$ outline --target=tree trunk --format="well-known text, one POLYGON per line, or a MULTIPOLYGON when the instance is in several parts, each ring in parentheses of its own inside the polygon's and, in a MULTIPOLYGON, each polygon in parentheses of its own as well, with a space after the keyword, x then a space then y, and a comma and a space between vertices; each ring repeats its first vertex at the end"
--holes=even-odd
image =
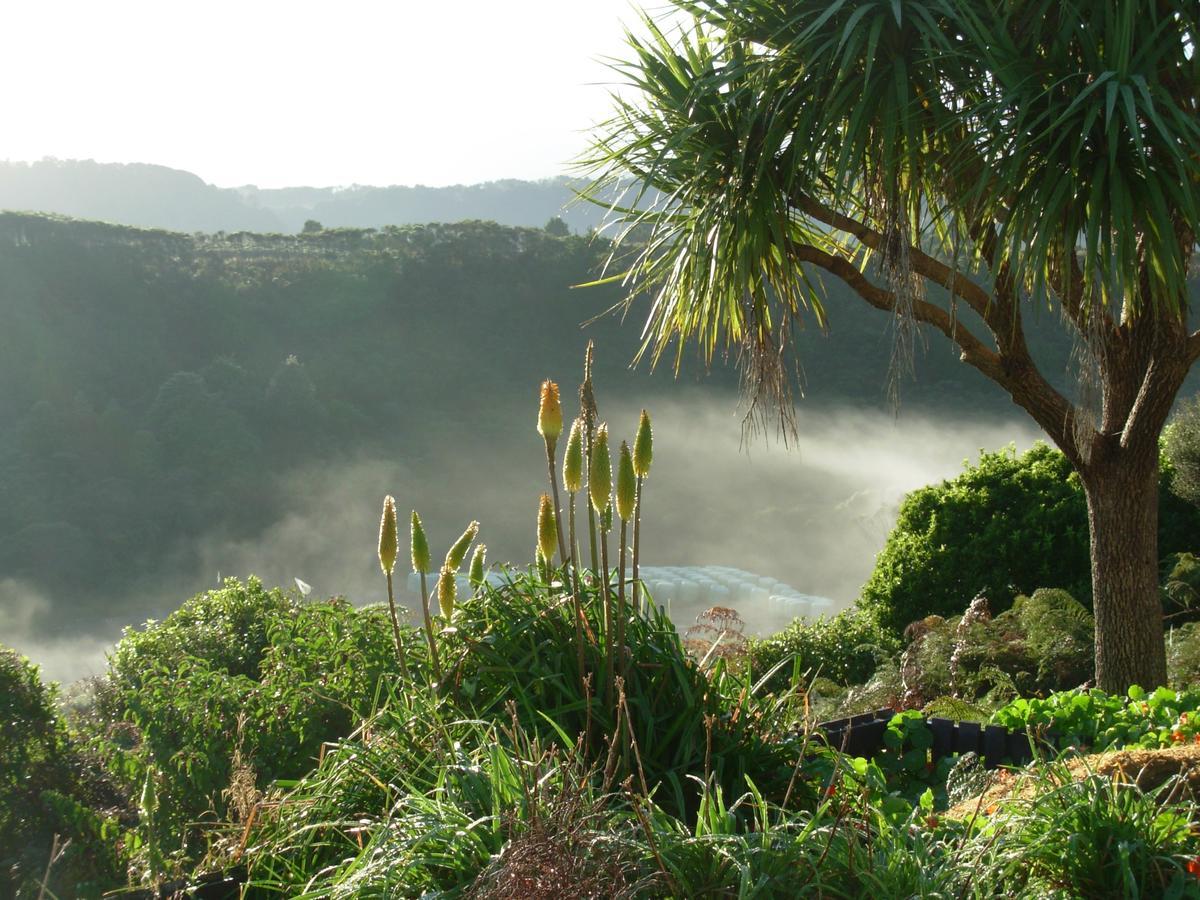
POLYGON ((1166 683, 1166 662, 1158 572, 1157 536, 1158 514, 1158 465, 1156 441, 1148 441, 1138 454, 1116 446, 1081 468, 1088 503, 1096 645, 1096 685, 1107 692, 1122 693, 1134 683, 1148 690, 1166 683))

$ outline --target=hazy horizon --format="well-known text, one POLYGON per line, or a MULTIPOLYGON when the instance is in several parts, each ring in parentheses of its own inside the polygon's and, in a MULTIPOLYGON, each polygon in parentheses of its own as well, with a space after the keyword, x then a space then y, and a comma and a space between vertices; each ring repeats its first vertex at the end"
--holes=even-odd
POLYGON ((430 187, 561 175, 586 145, 588 129, 609 114, 609 93, 617 79, 604 60, 623 56, 625 26, 639 27, 637 5, 625 0, 563 5, 549 0, 519 0, 510 4, 419 5, 350 0, 333 13, 323 4, 267 0, 247 6, 223 0, 200 5, 121 0, 103 7, 70 0, 57 5, 22 4, 8 11, 10 33, 22 35, 0 59, 0 77, 23 88, 9 96, 3 157, 11 160, 88 159, 110 163, 143 161, 189 171, 216 186, 381 185, 423 184, 430 187), (214 51, 224 64, 212 65, 214 51))
POLYGON ((162 163, 151 159, 100 160, 93 157, 61 157, 49 155, 37 159, 23 158, 0 158, 0 164, 32 167, 41 164, 95 164, 99 166, 123 166, 161 168, 194 175, 208 186, 224 190, 255 189, 266 191, 281 191, 295 189, 308 189, 324 191, 348 191, 364 188, 421 188, 438 189, 462 187, 472 187, 510 181, 536 184, 551 182, 570 175, 566 172, 554 172, 540 176, 500 175, 482 180, 461 180, 435 184, 417 181, 403 182, 364 182, 318 183, 314 181, 289 183, 269 186, 252 182, 232 183, 220 183, 206 179, 202 174, 192 170, 162 163))

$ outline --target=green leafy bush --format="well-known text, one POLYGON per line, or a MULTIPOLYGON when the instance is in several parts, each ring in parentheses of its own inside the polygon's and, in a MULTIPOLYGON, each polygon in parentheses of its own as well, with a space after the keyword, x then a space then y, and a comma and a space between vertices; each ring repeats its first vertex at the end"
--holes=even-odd
POLYGON ((59 848, 66 847, 56 858, 47 887, 61 896, 96 893, 117 883, 116 856, 99 840, 105 817, 89 807, 87 790, 80 780, 79 761, 57 707, 57 688, 43 683, 37 667, 13 651, 0 646, 0 896, 37 896, 57 835, 59 848))
POLYGON ((1050 737, 1057 746, 1071 746, 1099 751, 1128 747, 1156 748, 1200 741, 1200 690, 1176 691, 1163 686, 1148 694, 1138 686, 1132 686, 1126 696, 1111 695, 1097 689, 1061 692, 1042 698, 1017 698, 993 713, 992 722, 1016 730, 1027 729, 1036 736, 1050 737))
MULTIPOLYGON (((859 605, 872 612, 883 626, 898 635, 908 624, 930 615, 954 616, 976 595, 985 593, 994 612, 1004 612, 1018 595, 1043 587, 1063 588, 1090 608, 1091 582, 1086 500, 1077 475, 1061 452, 1039 443, 1021 455, 1010 450, 983 454, 957 478, 913 491, 904 498, 897 522, 860 597, 859 605)), ((1160 470, 1160 554, 1191 550, 1200 530, 1200 513, 1169 493, 1172 468, 1164 458, 1160 470)))
MULTIPOLYGON (((141 631, 128 631, 111 656, 108 680, 99 692, 100 714, 93 723, 92 745, 132 798, 143 794, 149 782, 156 798, 151 811, 144 807, 137 837, 145 853, 161 853, 166 865, 193 859, 204 849, 197 823, 226 821, 237 799, 228 793, 236 774, 241 781, 243 795, 268 786, 275 779, 300 777, 314 765, 322 743, 348 735, 374 707, 380 681, 396 674, 396 660, 387 613, 377 609, 357 610, 341 599, 302 604, 252 578, 244 584, 230 578, 223 588, 196 596, 161 622, 151 622, 141 631)), ((410 658, 421 658, 414 633, 407 630, 410 658)), ((164 874, 146 858, 147 876, 164 874)))
POLYGON ((765 691, 778 692, 796 685, 804 685, 813 677, 821 677, 841 685, 859 684, 870 678, 880 657, 897 652, 900 643, 895 636, 881 629, 870 615, 859 609, 850 609, 829 618, 821 618, 811 621, 798 619, 781 631, 767 638, 749 642, 748 653, 753 675, 757 679, 779 666, 763 686, 765 691))

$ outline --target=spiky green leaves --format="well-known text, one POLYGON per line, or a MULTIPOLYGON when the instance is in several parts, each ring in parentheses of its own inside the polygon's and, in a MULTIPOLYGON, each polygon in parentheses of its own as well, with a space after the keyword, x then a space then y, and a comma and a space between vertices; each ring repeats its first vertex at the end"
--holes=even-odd
POLYGON ((636 497, 636 477, 631 453, 626 442, 623 441, 620 448, 618 463, 616 493, 616 512, 622 521, 627 522, 633 517, 636 497))
POLYGON ((537 523, 537 542, 538 550, 547 561, 552 561, 557 550, 557 524, 552 502, 548 494, 543 493, 540 499, 537 523))
POLYGON ((448 552, 445 559, 445 565, 456 571, 460 568, 467 551, 478 534, 480 524, 476 521, 472 521, 462 535, 457 539, 448 552))
POLYGON ((380 527, 378 546, 378 556, 383 573, 391 575, 398 555, 398 527, 397 516, 394 498, 389 494, 384 501, 380 527))
POLYGON ((583 434, 584 426, 582 418, 576 418, 573 423, 569 435, 563 465, 563 479, 565 488, 568 492, 576 493, 582 489, 583 479, 583 434))
POLYGON ((470 561, 468 577, 471 584, 475 587, 479 587, 483 584, 485 577, 485 573, 486 545, 481 543, 477 545, 470 561))
POLYGON ((653 451, 652 442, 653 444, 651 421, 647 411, 642 409, 632 454, 632 466, 637 477, 644 478, 648 475, 652 463, 653 451))
POLYGON ((411 559, 413 571, 417 573, 428 573, 432 571, 430 554, 428 542, 420 518, 414 509, 411 518, 411 559))
POLYGON ((538 432, 543 436, 548 447, 552 452, 563 429, 563 420, 558 387, 555 382, 547 380, 542 383, 541 390, 537 428, 538 432))
POLYGON ((452 617, 455 608, 457 597, 457 588, 455 571, 448 564, 443 566, 440 571, 437 589, 437 593, 439 604, 443 617, 448 620, 452 617))
POLYGON ((589 497, 596 512, 602 514, 609 504, 612 491, 612 478, 607 425, 602 423, 598 428, 594 437, 589 465, 589 497))

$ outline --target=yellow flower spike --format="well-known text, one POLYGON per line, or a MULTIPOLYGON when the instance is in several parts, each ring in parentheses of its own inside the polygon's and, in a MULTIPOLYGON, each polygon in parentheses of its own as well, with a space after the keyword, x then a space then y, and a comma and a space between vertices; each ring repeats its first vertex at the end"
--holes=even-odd
POLYGON ((589 461, 589 495, 592 504, 597 513, 602 513, 609 504, 612 490, 612 479, 610 455, 608 445, 608 432, 606 424, 601 424, 597 429, 593 442, 591 457, 589 461))
POLYGON ((455 571, 459 569, 468 549, 478 535, 479 527, 479 522, 473 520, 464 532, 451 547, 446 556, 445 564, 455 571))
POLYGON ((633 469, 638 478, 643 478, 648 475, 652 462, 653 451, 652 444, 652 432, 651 421, 647 411, 643 409, 641 413, 638 430, 635 439, 632 457, 633 469))
POLYGON ((538 432, 542 435, 552 452, 563 429, 563 420, 558 387, 555 382, 547 380, 542 383, 541 390, 537 428, 538 432))
POLYGON ((472 556, 469 568, 469 580, 474 587, 481 587, 485 578, 485 573, 486 545, 481 543, 477 545, 472 556))
POLYGON ((417 573, 427 573, 432 571, 429 547, 421 521, 415 509, 411 518, 411 558, 413 571, 417 573))
POLYGON ((440 572, 437 588, 438 600, 442 615, 446 620, 450 620, 454 612, 457 596, 457 586, 454 570, 448 565, 444 565, 440 572))
POLYGON ((392 574, 398 554, 398 529, 397 516, 394 498, 389 494, 384 501, 380 527, 378 547, 378 555, 382 570, 386 574, 392 574))
POLYGON ((607 532, 612 530, 613 524, 613 506, 611 502, 609 502, 601 513, 601 523, 603 531, 607 532))
POLYGON ((634 513, 636 493, 636 477, 631 454, 627 444, 623 440, 619 452, 616 492, 616 511, 622 521, 626 522, 630 521, 634 513))
POLYGON ((551 499, 548 494, 542 493, 540 500, 537 522, 537 532, 538 550, 547 561, 553 560, 557 547, 557 523, 551 499))
POLYGON ((577 493, 582 489, 583 481, 583 423, 581 418, 576 418, 573 423, 569 435, 563 465, 563 475, 564 487, 568 492, 577 493))

